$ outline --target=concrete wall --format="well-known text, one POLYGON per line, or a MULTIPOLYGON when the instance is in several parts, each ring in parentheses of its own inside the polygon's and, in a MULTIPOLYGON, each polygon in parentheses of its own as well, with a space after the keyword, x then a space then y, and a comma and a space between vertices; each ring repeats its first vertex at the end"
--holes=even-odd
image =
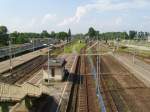
POLYGON ((54 79, 57 80, 62 80, 64 76, 63 68, 55 68, 55 74, 54 79))
POLYGON ((43 79, 47 79, 50 78, 56 80, 62 80, 64 76, 64 66, 63 68, 61 67, 57 67, 59 68, 54 68, 55 76, 53 78, 52 75, 51 71, 52 72, 50 67, 50 74, 49 75, 51 76, 48 76, 48 70, 44 70, 43 75, 43 79))
POLYGON ((148 38, 148 42, 150 42, 150 35, 148 38))

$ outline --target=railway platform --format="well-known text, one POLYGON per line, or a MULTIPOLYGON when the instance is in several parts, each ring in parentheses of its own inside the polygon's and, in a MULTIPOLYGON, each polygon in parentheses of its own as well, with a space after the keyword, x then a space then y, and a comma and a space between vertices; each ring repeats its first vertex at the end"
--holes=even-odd
MULTIPOLYGON (((25 88, 24 94, 22 92, 22 96, 24 96, 25 94, 26 93, 31 96, 37 95, 35 96, 38 97, 43 93, 45 93, 53 97, 57 103, 58 105, 58 109, 61 110, 65 110, 66 107, 69 100, 70 92, 72 85, 72 81, 68 80, 63 81, 51 82, 51 85, 47 86, 43 86, 42 81, 42 76, 41 78, 42 73, 42 69, 41 69, 30 79, 20 86, 16 86, 15 85, 15 89, 16 87, 19 93, 21 89, 20 87, 25 88), (26 88, 30 87, 29 88, 29 89, 26 88)), ((71 73, 75 72, 75 70, 78 58, 77 57, 79 56, 75 55, 70 55, 68 56, 61 56, 58 58, 66 58, 64 59, 68 62, 67 63, 65 68, 71 73)), ((2 85, 1 89, 4 90, 6 90, 1 93, 1 96, 5 94, 2 94, 5 93, 9 95, 9 98, 11 98, 11 93, 10 91, 13 90, 12 87, 14 88, 14 86, 11 86, 7 84, 8 85, 4 85, 10 90, 7 91, 2 85)), ((16 110, 22 107, 18 106, 15 108, 14 106, 13 110, 16 110)), ((20 98, 17 100, 20 100, 21 98, 20 99, 21 96, 16 96, 20 98)), ((16 93, 12 94, 12 95, 13 96, 16 93)), ((3 99, 7 98, 6 97, 6 94, 5 97, 3 99)), ((69 79, 72 77, 68 78, 69 79)), ((13 91, 15 92, 15 90, 13 91)), ((53 108, 52 106, 51 108, 53 108)))
MULTIPOLYGON (((10 70, 10 68, 13 68, 23 64, 26 62, 28 62, 28 61, 33 59, 47 52, 48 52, 48 48, 45 48, 32 52, 19 56, 12 59, 11 62, 12 67, 10 65, 10 60, 9 59, 5 61, 0 62, 0 74, 9 70, 10 70)), ((55 48, 60 48, 60 47, 65 45, 67 43, 62 43, 54 45, 55 48)))
MULTIPOLYGON (((26 62, 39 56, 42 55, 42 54, 47 52, 48 50, 48 48, 44 48, 44 49, 39 50, 29 53, 26 54, 12 59, 11 62, 12 60, 12 66, 13 68, 22 64, 26 62)), ((0 74, 9 70, 10 70, 10 60, 8 60, 0 62, 0 74)))

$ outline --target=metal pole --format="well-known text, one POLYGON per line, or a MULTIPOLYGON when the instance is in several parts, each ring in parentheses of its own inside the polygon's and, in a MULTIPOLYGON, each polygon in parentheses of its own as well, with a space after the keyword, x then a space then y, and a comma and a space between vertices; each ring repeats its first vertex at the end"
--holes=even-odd
POLYGON ((50 45, 48 43, 48 82, 49 84, 50 72, 49 64, 50 58, 49 60, 50 56, 50 52, 49 54, 50 49, 50 45))
POLYGON ((34 51, 34 38, 32 42, 33 42, 33 53, 34 51))
POLYGON ((136 52, 134 48, 133 55, 133 65, 135 62, 135 56, 136 52))
POLYGON ((11 38, 9 34, 9 40, 10 38, 9 43, 9 51, 10 63, 10 71, 11 73, 13 68, 12 59, 12 51, 11 38))
POLYGON ((81 75, 80 73, 79 85, 79 100, 78 98, 79 107, 77 112, 79 112, 80 104, 80 92, 82 88, 81 87, 81 83, 82 77, 81 79, 81 75))
POLYGON ((30 42, 32 45, 31 51, 34 51, 34 41, 32 37, 30 40, 30 42))
POLYGON ((96 77, 96 88, 98 88, 98 73, 99 75, 98 71, 99 73, 98 68, 98 60, 99 62, 98 57, 97 55, 97 70, 96 74, 97 72, 96 77))

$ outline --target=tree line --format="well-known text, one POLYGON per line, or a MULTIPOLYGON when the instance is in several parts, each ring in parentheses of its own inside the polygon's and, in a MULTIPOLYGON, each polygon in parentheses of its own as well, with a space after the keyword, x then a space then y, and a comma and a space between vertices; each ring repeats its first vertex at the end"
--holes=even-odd
POLYGON ((149 35, 150 37, 150 33, 148 32, 144 32, 140 31, 140 32, 132 30, 127 33, 128 32, 109 32, 101 33, 97 30, 96 30, 92 27, 90 27, 88 31, 89 32, 85 34, 85 36, 89 36, 90 39, 100 39, 107 40, 120 39, 118 40, 125 39, 133 39, 142 40, 143 38, 143 40, 148 38, 149 35))
POLYGON ((11 33, 8 33, 8 30, 6 26, 0 26, 0 47, 3 46, 9 45, 8 44, 9 40, 13 41, 12 42, 12 44, 20 44, 27 43, 31 42, 32 39, 41 38, 54 38, 60 40, 65 40, 70 41, 71 37, 71 31, 70 28, 68 32, 61 31, 63 32, 57 32, 57 33, 53 31, 50 33, 46 30, 44 30, 40 33, 32 33, 28 32, 28 33, 19 32, 15 31, 11 33))
MULTIPOLYGON (((41 38, 54 38, 54 39, 70 41, 71 39, 72 33, 71 35, 71 31, 70 28, 68 32, 61 31, 63 32, 56 32, 52 31, 50 34, 47 30, 44 30, 40 33, 26 33, 14 31, 13 33, 8 33, 8 30, 6 26, 0 26, 0 47, 8 45, 8 41, 11 39, 12 40, 12 44, 20 44, 27 43, 31 42, 32 39, 41 38)), ((143 40, 147 38, 150 34, 149 32, 144 32, 140 31, 140 32, 132 30, 128 32, 110 32, 100 33, 100 31, 96 30, 92 27, 90 27, 88 31, 88 33, 84 34, 77 34, 76 37, 80 37, 82 35, 83 38, 83 35, 87 37, 87 36, 91 39, 108 40, 119 39, 117 40, 126 39, 143 39, 143 40)))

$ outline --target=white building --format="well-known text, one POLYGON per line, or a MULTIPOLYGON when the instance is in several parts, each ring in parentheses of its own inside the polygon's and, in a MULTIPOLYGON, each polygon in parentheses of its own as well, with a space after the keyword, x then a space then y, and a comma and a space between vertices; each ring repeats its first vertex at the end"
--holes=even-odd
POLYGON ((48 82, 53 80, 54 81, 59 81, 63 80, 64 76, 64 73, 66 61, 63 59, 53 59, 55 58, 51 59, 50 58, 49 63, 50 64, 46 64, 44 67, 43 74, 43 82, 48 83, 48 82), (49 65, 49 69, 48 70, 48 65, 49 65))
POLYGON ((148 36, 148 42, 150 42, 150 36, 148 36))

